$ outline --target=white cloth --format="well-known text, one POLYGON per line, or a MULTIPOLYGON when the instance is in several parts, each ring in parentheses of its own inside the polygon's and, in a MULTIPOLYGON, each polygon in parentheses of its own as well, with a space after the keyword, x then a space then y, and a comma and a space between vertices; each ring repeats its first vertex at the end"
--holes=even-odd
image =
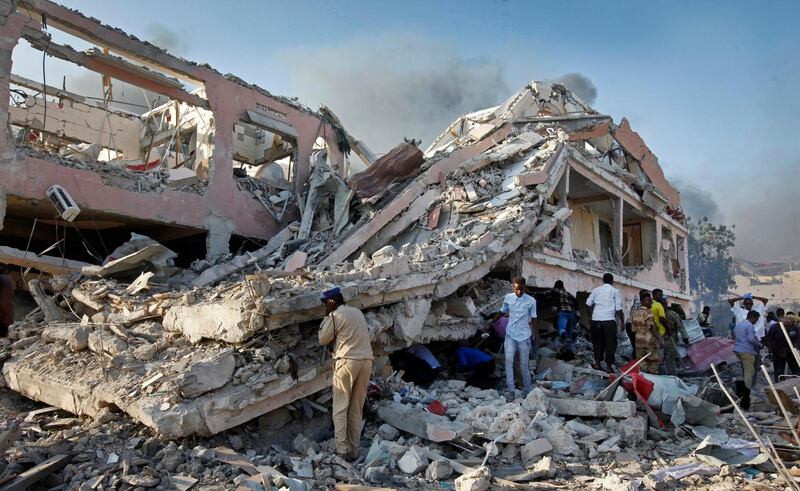
POLYGON ((612 321, 616 320, 616 312, 623 310, 623 305, 622 296, 619 290, 609 284, 605 284, 594 289, 586 301, 586 305, 590 307, 595 306, 592 315, 592 321, 612 321))
MULTIPOLYGON (((765 336, 766 331, 765 314, 764 315, 765 306, 761 301, 753 299, 753 305, 752 310, 757 312, 761 315, 754 327, 756 338, 760 340, 765 336)), ((735 303, 731 310, 732 313, 735 319, 735 325, 738 325, 745 320, 748 310, 741 306, 741 301, 735 303)))
POLYGON ((437 369, 441 367, 440 363, 432 353, 426 346, 420 344, 416 344, 408 347, 408 352, 420 359, 424 361, 433 369, 437 369))

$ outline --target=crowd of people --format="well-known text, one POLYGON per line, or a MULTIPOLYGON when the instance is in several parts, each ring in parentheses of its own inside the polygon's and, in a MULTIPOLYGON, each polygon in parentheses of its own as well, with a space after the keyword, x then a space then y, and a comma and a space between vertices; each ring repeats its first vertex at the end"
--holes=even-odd
POLYGON ((800 375, 800 371, 794 349, 800 346, 800 319, 793 312, 778 308, 765 314, 768 299, 747 294, 742 296, 728 299, 731 309, 731 335, 734 340, 734 351, 741 364, 742 378, 736 385, 736 392, 744 409, 749 409, 752 393, 757 384, 758 376, 765 355, 771 359, 773 367, 772 377, 776 383, 780 381, 782 376, 786 375, 787 368, 790 375, 800 375))
MULTIPOLYGON (((402 371, 404 380, 426 386, 442 375, 463 377, 471 386, 489 388, 504 384, 507 399, 518 398, 520 385, 523 398, 532 390, 530 362, 542 345, 537 299, 528 293, 525 278, 517 277, 512 280, 512 291, 504 296, 499 311, 483 315, 488 327, 466 343, 446 342, 429 345, 416 344, 390 354, 389 359, 394 370, 402 371), (496 378, 495 354, 504 356, 504 382, 496 378)), ((684 322, 686 316, 680 304, 670 302, 661 289, 641 290, 629 313, 627 323, 623 310, 623 295, 615 286, 613 274, 605 273, 602 284, 591 292, 585 302, 590 318, 590 330, 595 369, 613 372, 620 368, 615 365, 619 333, 626 332, 632 347, 632 359, 638 360, 642 371, 655 374, 676 375, 681 361, 679 350, 682 344, 688 351, 690 340, 684 322)), ((372 366, 372 354, 365 318, 359 310, 346 305, 339 288, 321 294, 327 312, 319 333, 320 344, 333 344, 334 369, 333 382, 333 414, 337 452, 344 456, 352 456, 359 439, 363 406, 372 366)), ((749 409, 751 391, 755 385, 765 347, 772 360, 776 382, 787 370, 794 375, 800 375, 800 368, 792 348, 800 342, 800 318, 780 308, 763 315, 768 300, 748 295, 731 299, 733 349, 742 366, 742 379, 736 385, 743 408, 749 409)), ((557 330, 556 352, 561 359, 573 359, 576 329, 581 309, 576 296, 566 290, 562 281, 556 281, 552 289, 535 295, 553 311, 552 324, 557 330)), ((710 309, 706 306, 698 316, 698 322, 706 335, 710 335, 710 309)))

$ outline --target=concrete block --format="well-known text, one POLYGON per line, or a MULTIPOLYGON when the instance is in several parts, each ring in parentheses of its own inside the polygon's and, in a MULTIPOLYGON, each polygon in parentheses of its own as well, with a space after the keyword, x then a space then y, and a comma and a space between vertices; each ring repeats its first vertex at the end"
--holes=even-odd
POLYGON ((379 427, 377 431, 380 436, 385 440, 394 441, 399 437, 399 431, 394 427, 388 424, 384 424, 379 427))
POLYGON ((296 251, 290 255, 286 262, 284 269, 284 271, 288 272, 292 272, 302 268, 305 266, 306 261, 308 254, 303 251, 296 251))
POLYGON ((545 370, 550 369, 550 373, 545 378, 546 380, 557 381, 561 381, 571 383, 573 376, 574 365, 562 361, 555 358, 542 358, 537 367, 537 373, 541 373, 545 370))
POLYGON ((403 472, 410 475, 416 475, 426 468, 428 464, 428 458, 416 447, 411 447, 398 462, 398 468, 403 472))
POLYGON ((567 427, 553 428, 546 432, 545 437, 552 446, 553 451, 561 455, 572 455, 577 453, 579 449, 567 427))
POLYGON ((550 398, 549 401, 551 406, 558 415, 566 416, 627 418, 636 415, 636 407, 635 402, 631 401, 614 402, 612 401, 597 401, 569 398, 550 398))
POLYGON ((212 303, 200 303, 190 306, 176 305, 169 309, 164 316, 163 323, 164 330, 181 332, 193 343, 197 343, 204 339, 210 339, 232 343, 240 343, 249 339, 260 327, 251 322, 251 314, 242 302, 236 301, 220 301, 212 303))
POLYGON ((392 257, 396 256, 396 251, 394 246, 388 245, 378 250, 373 253, 371 257, 375 266, 379 266, 390 261, 392 257))
POLYGON ((191 365, 186 373, 183 375, 179 384, 179 390, 182 396, 186 398, 194 398, 202 394, 221 387, 228 383, 232 377, 236 364, 233 350, 229 350, 215 356, 202 360, 191 365))
POLYGON ((425 474, 426 479, 435 481, 447 479, 452 475, 453 469, 449 460, 442 459, 438 459, 431 462, 427 468, 425 474))
POLYGON ((573 430, 580 438, 585 437, 594 434, 599 430, 593 427, 580 422, 574 419, 567 422, 566 426, 573 430))
POLYGON ((445 417, 436 415, 415 407, 394 403, 390 403, 381 406, 378 410, 379 417, 385 422, 403 431, 433 442, 451 441, 457 438, 469 436, 470 426, 462 422, 452 421, 445 417))
POLYGON ((522 174, 515 176, 513 181, 515 185, 521 187, 532 186, 540 184, 546 182, 548 177, 547 172, 541 171, 534 172, 522 174))
POLYGON ((523 465, 529 467, 537 461, 537 457, 553 450, 553 447, 546 438, 539 438, 529 442, 521 447, 520 452, 523 465))
POLYGON ((169 174, 166 181, 166 184, 173 187, 196 184, 200 179, 194 171, 185 167, 180 167, 178 168, 169 169, 169 174))
POLYGON ((620 432, 623 440, 630 445, 634 445, 644 441, 647 435, 649 425, 647 419, 638 415, 622 420, 620 424, 620 432))
POLYGON ((477 469, 468 471, 455 480, 455 487, 456 491, 487 491, 491 486, 491 475, 490 470, 486 467, 481 467, 477 469))
POLYGON ((458 297, 448 298, 446 301, 446 314, 459 317, 473 317, 478 310, 471 297, 468 296, 464 297, 458 297))

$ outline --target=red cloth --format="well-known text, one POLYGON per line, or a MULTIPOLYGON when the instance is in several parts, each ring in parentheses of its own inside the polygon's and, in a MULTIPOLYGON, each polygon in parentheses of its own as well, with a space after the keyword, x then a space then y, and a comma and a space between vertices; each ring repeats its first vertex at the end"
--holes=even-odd
POLYGON ((438 400, 434 400, 428 407, 427 410, 431 413, 441 416, 444 416, 446 412, 445 406, 438 400))

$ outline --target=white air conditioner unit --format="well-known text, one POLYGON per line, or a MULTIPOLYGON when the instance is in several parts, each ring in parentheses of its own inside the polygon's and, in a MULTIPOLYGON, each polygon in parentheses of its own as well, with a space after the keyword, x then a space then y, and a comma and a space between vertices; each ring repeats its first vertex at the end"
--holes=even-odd
POLYGON ((46 194, 58 212, 61 218, 67 221, 73 221, 80 212, 80 209, 68 192, 61 185, 53 185, 47 190, 46 194))

